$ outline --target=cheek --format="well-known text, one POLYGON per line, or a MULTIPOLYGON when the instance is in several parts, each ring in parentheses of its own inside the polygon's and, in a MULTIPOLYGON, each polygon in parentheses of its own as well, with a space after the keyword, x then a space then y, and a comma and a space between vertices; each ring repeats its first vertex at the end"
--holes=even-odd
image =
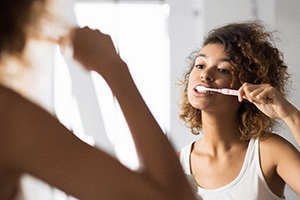
POLYGON ((188 89, 193 88, 199 81, 197 74, 194 70, 192 70, 189 76, 188 81, 188 89))
POLYGON ((187 88, 187 94, 190 99, 191 94, 194 92, 195 82, 195 80, 194 82, 191 76, 188 81, 187 88))
POLYGON ((203 103, 199 98, 195 97, 194 92, 194 86, 193 84, 189 82, 188 86, 187 87, 187 97, 188 101, 194 108, 201 109, 202 107, 202 103, 203 103))
POLYGON ((194 97, 192 97, 194 96, 190 94, 192 93, 188 93, 187 96, 189 104, 193 107, 196 108, 200 109, 201 108, 201 104, 199 100, 198 100, 194 97))
POLYGON ((191 99, 193 95, 192 96, 192 91, 188 86, 187 91, 187 97, 190 102, 191 100, 191 99))
POLYGON ((192 81, 190 78, 187 85, 187 92, 186 90, 188 100, 191 101, 191 97, 194 95, 192 95, 193 91, 193 86, 192 81))
POLYGON ((228 77, 224 78, 224 76, 221 80, 220 78, 219 81, 216 81, 220 88, 232 88, 234 86, 232 80, 233 79, 228 77))

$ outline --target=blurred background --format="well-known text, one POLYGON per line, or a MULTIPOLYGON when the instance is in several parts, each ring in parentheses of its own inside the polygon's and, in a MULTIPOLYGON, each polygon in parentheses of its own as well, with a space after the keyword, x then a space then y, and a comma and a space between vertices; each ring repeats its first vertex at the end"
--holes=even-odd
MULTIPOLYGON (((189 130, 178 118, 180 93, 179 81, 187 68, 186 57, 201 46, 202 39, 209 30, 228 23, 254 19, 259 19, 263 21, 269 30, 276 30, 277 41, 276 45, 284 54, 285 61, 289 67, 289 72, 292 76, 292 81, 289 86, 288 98, 300 109, 300 84, 298 63, 300 55, 300 12, 300 1, 296 0, 191 0, 78 0, 62 0, 52 5, 53 12, 71 25, 80 26, 89 26, 100 30, 111 35, 115 45, 121 56, 127 63, 138 87, 147 104, 155 117, 177 151, 198 137, 191 134, 189 130)), ((116 157, 125 165, 133 170, 138 168, 139 164, 137 159, 134 145, 117 102, 106 83, 99 75, 82 70, 79 65, 69 57, 63 57, 57 46, 46 44, 38 44, 33 41, 32 45, 40 45, 42 50, 38 52, 29 52, 34 57, 42 58, 45 53, 53 53, 53 59, 34 63, 37 67, 33 75, 36 82, 27 93, 31 98, 57 116, 60 121, 84 141, 116 157)), ((74 198, 30 176, 25 175, 22 181, 25 197, 29 200, 68 200, 74 198)), ((278 132, 299 148, 288 129, 283 125, 278 124, 278 132)), ((287 187, 287 199, 300 199, 287 187)))

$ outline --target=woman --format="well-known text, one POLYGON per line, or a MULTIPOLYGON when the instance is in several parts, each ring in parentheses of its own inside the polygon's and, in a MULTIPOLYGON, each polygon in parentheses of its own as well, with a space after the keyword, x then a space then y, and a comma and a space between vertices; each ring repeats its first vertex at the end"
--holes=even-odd
POLYGON ((172 147, 142 99, 132 79, 126 64, 117 54, 110 37, 98 31, 91 30, 87 27, 71 31, 70 37, 52 38, 44 34, 43 23, 48 20, 55 20, 55 16, 51 16, 47 9, 49 1, 45 0, 0 0, 0 64, 1 68, 0 105, 1 116, 0 147, 0 200, 17 198, 19 179, 22 174, 28 173, 54 186, 79 199, 169 199, 196 199, 187 181, 172 147), (6 87, 6 78, 10 71, 11 63, 20 70, 29 68, 29 62, 24 53, 30 38, 63 44, 69 43, 73 46, 74 58, 88 70, 96 71, 106 80, 119 102, 132 133, 140 160, 141 168, 137 171, 130 171, 116 160, 105 153, 84 143, 76 137, 47 112, 18 93, 6 87))
POLYGON ((274 133, 275 120, 280 119, 288 126, 300 145, 300 111, 284 98, 284 85, 288 78, 287 67, 283 62, 281 53, 272 43, 272 33, 266 31, 260 22, 246 22, 244 23, 234 23, 212 30, 205 39, 201 50, 191 57, 190 69, 186 74, 183 83, 181 111, 180 117, 184 120, 194 134, 201 132, 202 136, 198 140, 183 148, 180 154, 181 163, 186 173, 193 176, 198 188, 198 194, 204 199, 283 199, 285 183, 290 186, 300 196, 300 153, 292 144, 274 133), (198 91, 196 86, 202 86, 210 88, 229 88, 238 90, 238 97, 219 93, 198 91))

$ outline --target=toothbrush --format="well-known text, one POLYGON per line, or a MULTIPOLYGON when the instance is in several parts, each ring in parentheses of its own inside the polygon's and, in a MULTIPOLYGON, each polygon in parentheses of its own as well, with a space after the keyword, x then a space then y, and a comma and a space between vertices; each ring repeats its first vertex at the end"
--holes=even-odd
POLYGON ((203 92, 208 91, 216 92, 221 93, 225 95, 227 95, 238 96, 238 90, 229 89, 225 88, 221 89, 209 88, 207 88, 203 86, 197 86, 196 89, 198 92, 201 91, 203 92))

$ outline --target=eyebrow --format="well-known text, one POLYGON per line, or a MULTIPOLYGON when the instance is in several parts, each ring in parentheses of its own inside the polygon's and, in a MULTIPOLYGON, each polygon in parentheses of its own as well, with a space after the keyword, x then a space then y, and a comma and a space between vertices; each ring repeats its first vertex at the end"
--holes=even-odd
MULTIPOLYGON (((232 63, 230 62, 232 61, 228 58, 221 58, 217 61, 224 62, 232 63)), ((204 54, 198 54, 196 58, 201 57, 207 58, 208 57, 204 54)))

